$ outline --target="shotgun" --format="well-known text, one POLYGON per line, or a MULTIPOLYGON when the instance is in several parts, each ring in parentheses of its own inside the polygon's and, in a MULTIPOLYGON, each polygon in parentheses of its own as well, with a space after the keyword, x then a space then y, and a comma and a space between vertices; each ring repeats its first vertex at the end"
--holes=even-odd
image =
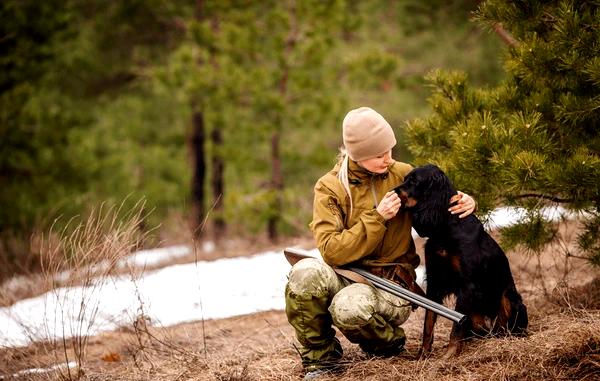
MULTIPOLYGON (((410 291, 391 281, 374 275, 363 269, 355 267, 333 267, 334 271, 345 278, 357 283, 361 283, 370 285, 422 307, 450 320, 461 326, 467 319, 465 315, 458 312, 410 291)), ((284 254, 288 262, 292 265, 305 258, 316 258, 313 256, 309 255, 307 251, 295 248, 285 248, 284 254)))

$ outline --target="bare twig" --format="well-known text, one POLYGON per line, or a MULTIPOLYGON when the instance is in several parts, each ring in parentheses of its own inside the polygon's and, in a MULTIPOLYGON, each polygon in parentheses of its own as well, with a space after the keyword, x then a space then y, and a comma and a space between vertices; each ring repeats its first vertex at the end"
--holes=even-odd
POLYGON ((493 29, 497 35, 501 38, 503 42, 512 47, 517 47, 521 44, 499 23, 495 23, 497 24, 494 24, 493 29))
POLYGON ((522 194, 514 196, 514 198, 518 199, 529 198, 537 198, 546 200, 558 203, 571 203, 575 200, 563 198, 556 196, 542 194, 528 193, 524 193, 526 194, 522 194))

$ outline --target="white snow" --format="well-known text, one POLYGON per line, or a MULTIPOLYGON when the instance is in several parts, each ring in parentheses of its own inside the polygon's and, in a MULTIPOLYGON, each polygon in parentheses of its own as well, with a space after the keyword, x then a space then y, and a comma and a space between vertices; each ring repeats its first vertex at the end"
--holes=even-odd
MULTIPOLYGON (((490 213, 488 222, 486 225, 486 229, 491 230, 508 226, 522 220, 526 217, 526 210, 522 208, 502 207, 494 210, 490 213)), ((547 207, 540 210, 541 215, 545 220, 556 221, 562 218, 572 218, 577 217, 575 213, 557 205, 556 207, 547 207)))
POLYGON ((4 376, 0 375, 0 380, 3 380, 7 378, 12 379, 17 379, 28 375, 35 374, 41 374, 50 373, 58 371, 65 371, 68 369, 73 369, 77 367, 77 362, 68 362, 70 363, 57 364, 44 368, 36 368, 26 369, 13 374, 10 376, 4 376))
MULTIPOLYGON (((31 341, 96 333, 129 324, 143 313, 153 324, 166 326, 182 322, 226 317, 283 308, 283 296, 286 277, 290 267, 281 251, 273 251, 250 257, 228 259, 171 266, 148 273, 136 281, 128 276, 104 278, 87 287, 59 288, 38 297, 19 301, 10 307, 0 308, 0 346, 24 346, 31 341)), ((159 257, 162 253, 157 249, 153 256, 159 257)))
MULTIPOLYGON (((0 346, 22 346, 34 341, 94 334, 127 325, 143 314, 152 324, 166 326, 182 322, 221 318, 269 310, 279 310, 284 308, 284 288, 290 267, 281 251, 270 251, 249 257, 226 259, 171 266, 145 273, 137 280, 125 276, 96 279, 89 287, 59 288, 38 297, 22 300, 8 307, 0 308, 0 346)), ((136 265, 152 264, 189 253, 189 247, 180 246, 139 252, 127 260, 136 265)), ((523 218, 523 211, 503 208, 493 212, 488 227, 502 227, 523 218)), ((560 208, 547 211, 547 218, 554 218, 566 212, 560 208)), ((421 283, 423 278, 423 269, 419 268, 418 272, 421 283)), ((311 253, 318 257, 318 252, 315 248, 311 253)))
POLYGON ((119 266, 125 267, 129 266, 140 267, 157 264, 185 256, 191 252, 190 246, 174 246, 172 247, 165 248, 158 250, 143 250, 139 251, 119 262, 119 266))

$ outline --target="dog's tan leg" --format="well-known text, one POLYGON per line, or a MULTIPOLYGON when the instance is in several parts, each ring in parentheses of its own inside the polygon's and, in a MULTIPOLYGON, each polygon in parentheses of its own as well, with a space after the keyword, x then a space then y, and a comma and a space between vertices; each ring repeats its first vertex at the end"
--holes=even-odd
POLYGON ((457 355, 461 352, 462 348, 462 341, 458 340, 456 340, 450 342, 447 349, 445 353, 442 357, 442 359, 447 360, 457 355))
POLYGON ((431 352, 433 341, 434 335, 434 328, 437 318, 437 314, 431 311, 427 310, 425 316, 422 342, 422 346, 419 352, 420 357, 428 354, 431 352))
POLYGON ((472 313, 469 317, 472 331, 477 333, 481 335, 488 335, 492 331, 493 327, 490 319, 485 317, 484 315, 472 313))
POLYGON ((446 351, 442 358, 445 360, 447 360, 454 356, 458 355, 461 351, 463 346, 464 336, 465 338, 464 331, 465 327, 462 327, 455 323, 454 322, 450 337, 450 340, 446 351))
POLYGON ((500 308, 494 329, 495 332, 501 332, 503 333, 511 329, 508 326, 509 319, 512 314, 512 306, 510 301, 505 294, 501 299, 500 308))

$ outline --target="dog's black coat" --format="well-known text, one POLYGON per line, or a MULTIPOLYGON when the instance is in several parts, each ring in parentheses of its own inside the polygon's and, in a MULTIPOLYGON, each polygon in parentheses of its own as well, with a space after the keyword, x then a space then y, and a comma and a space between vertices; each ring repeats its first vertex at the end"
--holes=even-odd
MULTIPOLYGON (((500 247, 484 229, 478 218, 472 214, 464 218, 453 215, 448 211, 450 200, 456 192, 449 179, 437 166, 428 165, 413 169, 406 177, 402 185, 395 189, 402 199, 403 205, 411 211, 413 226, 420 236, 428 238, 425 247, 427 290, 427 297, 434 301, 441 303, 445 297, 454 294, 456 298, 456 310, 468 316, 468 321, 461 326, 454 324, 447 353, 448 357, 460 351, 463 340, 475 334, 503 333, 524 334, 528 324, 527 310, 515 286, 506 255, 500 247)), ((428 310, 425 319, 422 350, 428 353, 431 349, 436 315, 428 310)))

